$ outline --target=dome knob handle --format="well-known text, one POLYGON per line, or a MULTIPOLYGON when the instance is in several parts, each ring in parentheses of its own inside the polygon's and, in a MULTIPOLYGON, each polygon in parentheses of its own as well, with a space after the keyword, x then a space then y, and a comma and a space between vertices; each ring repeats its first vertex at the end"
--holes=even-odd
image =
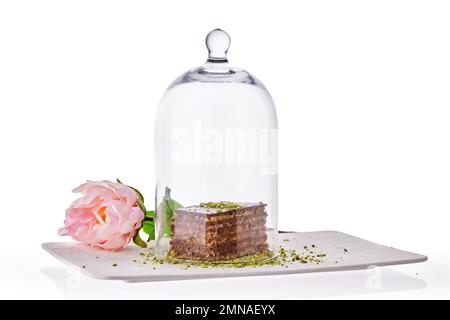
POLYGON ((209 54, 208 58, 208 62, 227 62, 227 52, 230 46, 231 41, 230 37, 226 31, 219 29, 215 29, 207 34, 205 41, 209 54))

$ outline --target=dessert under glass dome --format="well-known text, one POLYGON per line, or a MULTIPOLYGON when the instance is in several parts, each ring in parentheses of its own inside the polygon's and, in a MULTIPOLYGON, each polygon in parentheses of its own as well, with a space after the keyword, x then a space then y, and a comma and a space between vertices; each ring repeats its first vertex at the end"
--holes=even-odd
POLYGON ((261 82, 245 70, 231 66, 226 56, 230 44, 230 36, 224 31, 216 28, 206 36, 206 45, 209 53, 207 61, 201 66, 190 70, 181 75, 169 86, 160 103, 155 126, 155 156, 157 177, 155 227, 157 252, 185 260, 218 262, 238 259, 242 261, 269 258, 277 255, 277 121, 275 107, 270 95, 261 82))

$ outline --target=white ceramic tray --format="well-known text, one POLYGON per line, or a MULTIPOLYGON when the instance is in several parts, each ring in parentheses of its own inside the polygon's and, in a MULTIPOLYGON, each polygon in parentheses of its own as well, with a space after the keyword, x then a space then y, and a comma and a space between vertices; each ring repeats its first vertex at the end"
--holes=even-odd
POLYGON ((62 242, 51 242, 42 244, 42 248, 58 259, 67 264, 78 268, 82 273, 94 278, 102 279, 121 280, 129 282, 160 281, 228 277, 274 275, 363 269, 375 266, 381 266, 423 262, 427 260, 426 256, 401 250, 367 241, 344 233, 334 231, 303 232, 288 232, 279 234, 279 242, 285 249, 295 249, 300 253, 304 251, 304 245, 318 254, 327 253, 320 264, 312 263, 301 264, 297 262, 284 266, 267 266, 236 268, 209 268, 193 267, 186 269, 180 264, 142 264, 143 258, 140 254, 147 251, 131 244, 123 250, 118 252, 109 252, 74 243, 62 242))

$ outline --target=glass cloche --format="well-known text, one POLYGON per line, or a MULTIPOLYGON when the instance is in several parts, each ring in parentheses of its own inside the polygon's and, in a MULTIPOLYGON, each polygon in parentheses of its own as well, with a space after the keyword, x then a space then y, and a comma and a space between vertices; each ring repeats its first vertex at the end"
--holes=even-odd
POLYGON ((230 38, 226 32, 216 28, 207 35, 206 44, 209 54, 207 61, 201 66, 190 70, 180 76, 169 86, 160 103, 156 119, 155 136, 156 178, 157 176, 155 227, 157 252, 190 261, 246 261, 269 258, 277 255, 277 119, 274 104, 270 95, 262 83, 245 70, 231 66, 227 60, 230 38))

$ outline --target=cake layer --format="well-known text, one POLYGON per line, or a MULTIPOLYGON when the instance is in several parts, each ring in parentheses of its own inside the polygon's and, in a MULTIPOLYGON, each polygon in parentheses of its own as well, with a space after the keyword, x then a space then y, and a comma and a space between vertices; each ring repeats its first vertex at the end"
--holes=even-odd
POLYGON ((260 243, 258 244, 254 244, 240 248, 235 247, 221 248, 217 248, 213 250, 206 248, 198 248, 194 247, 190 248, 176 248, 178 247, 171 248, 171 253, 178 257, 189 258, 196 259, 194 258, 200 259, 209 260, 208 257, 226 257, 230 258, 239 257, 246 255, 268 250, 268 247, 266 243, 260 243))
POLYGON ((224 248, 216 249, 212 250, 207 248, 191 248, 187 247, 179 248, 171 248, 170 253, 172 255, 182 259, 194 260, 209 261, 218 261, 236 258, 252 254, 257 253, 268 251, 268 247, 267 243, 257 243, 259 244, 254 244, 241 248, 224 248))
POLYGON ((219 217, 217 216, 213 217, 199 216, 191 216, 185 212, 181 212, 174 211, 174 221, 184 224, 192 224, 199 225, 197 224, 210 225, 214 225, 228 222, 232 222, 234 223, 239 222, 243 222, 249 219, 260 217, 264 219, 267 217, 267 213, 262 210, 258 210, 255 212, 248 213, 244 212, 240 212, 233 215, 227 215, 223 217, 219 217))
POLYGON ((220 233, 227 233, 233 234, 238 233, 246 233, 251 232, 258 229, 265 229, 265 219, 252 219, 241 223, 227 223, 210 226, 190 224, 180 224, 175 221, 172 225, 172 234, 175 236, 198 235, 220 233))
POLYGON ((187 239, 171 239, 171 246, 184 246, 207 247, 211 247, 227 246, 231 245, 240 247, 246 245, 250 242, 265 242, 267 239, 267 235, 264 231, 260 233, 239 238, 233 238, 219 239, 221 238, 213 239, 208 240, 210 241, 206 241, 199 239, 195 238, 187 239))
POLYGON ((183 241, 194 240, 199 243, 204 243, 212 241, 223 241, 237 239, 244 239, 249 237, 254 238, 260 237, 266 234, 266 230, 263 226, 248 232, 239 232, 241 233, 233 232, 228 232, 227 237, 223 237, 220 233, 194 233, 178 234, 172 237, 172 240, 183 241))

